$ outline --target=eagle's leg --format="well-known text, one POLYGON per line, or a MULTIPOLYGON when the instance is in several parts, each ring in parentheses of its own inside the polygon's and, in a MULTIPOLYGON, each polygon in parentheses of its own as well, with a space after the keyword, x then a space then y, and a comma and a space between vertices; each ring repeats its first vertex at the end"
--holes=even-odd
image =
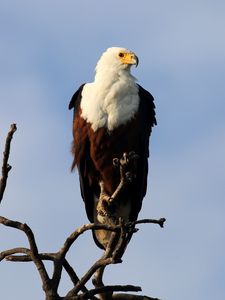
POLYGON ((104 188, 104 184, 103 181, 101 181, 99 182, 100 188, 100 194, 97 205, 97 211, 98 215, 105 217, 111 217, 113 214, 113 206, 109 207, 110 205, 110 201, 111 197, 107 194, 104 188))

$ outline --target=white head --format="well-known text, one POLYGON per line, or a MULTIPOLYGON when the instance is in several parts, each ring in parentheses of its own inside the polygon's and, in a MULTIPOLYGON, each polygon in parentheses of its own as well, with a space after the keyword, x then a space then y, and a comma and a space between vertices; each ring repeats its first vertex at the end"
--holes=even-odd
POLYGON ((85 84, 82 93, 81 107, 82 111, 82 117, 90 123, 94 131, 104 126, 110 131, 111 131, 118 127, 119 125, 124 124, 134 116, 138 109, 140 99, 138 93, 139 89, 134 76, 131 75, 130 68, 133 65, 138 65, 138 58, 134 53, 124 48, 113 47, 107 49, 102 55, 97 64, 95 79, 93 83, 85 84))
POLYGON ((104 72, 111 73, 118 73, 124 70, 129 72, 131 65, 135 65, 137 66, 139 61, 137 55, 136 57, 135 53, 125 48, 117 47, 111 47, 106 50, 102 55, 99 60, 96 67, 96 75, 99 73, 106 73, 104 72))

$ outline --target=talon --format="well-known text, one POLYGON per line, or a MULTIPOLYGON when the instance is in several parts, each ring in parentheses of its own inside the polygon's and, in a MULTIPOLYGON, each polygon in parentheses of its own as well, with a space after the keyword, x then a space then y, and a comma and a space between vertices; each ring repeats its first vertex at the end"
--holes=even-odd
POLYGON ((117 158, 113 158, 113 164, 115 167, 119 166, 119 159, 117 158))
POLYGON ((129 158, 127 153, 125 152, 120 160, 120 164, 123 166, 127 165, 129 161, 129 158))

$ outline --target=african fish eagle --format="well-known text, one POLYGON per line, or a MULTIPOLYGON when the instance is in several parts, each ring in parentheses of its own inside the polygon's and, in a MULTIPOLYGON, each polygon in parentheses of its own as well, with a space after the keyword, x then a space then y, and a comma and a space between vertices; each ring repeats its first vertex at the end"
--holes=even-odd
MULTIPOLYGON (((69 109, 74 109, 73 128, 73 138, 72 152, 74 156, 72 169, 77 165, 79 175, 81 194, 84 201, 87 215, 90 221, 99 223, 110 224, 112 217, 106 212, 104 216, 97 209, 101 189, 104 188, 105 194, 111 196, 117 187, 120 181, 120 171, 112 164, 114 157, 121 158, 124 153, 135 152, 139 157, 134 181, 121 193, 116 207, 113 212, 113 218, 116 219, 122 218, 126 221, 135 221, 141 208, 143 199, 146 193, 148 168, 149 144, 149 139, 153 125, 156 125, 154 100, 151 94, 142 87, 136 83, 136 78, 130 73, 131 65, 138 65, 139 60, 135 53, 124 48, 117 47, 107 48, 100 58, 97 64, 95 78, 93 82, 84 84, 76 91, 71 100, 69 105, 69 109)), ((109 232, 102 230, 96 230, 93 234, 96 244, 101 248, 106 248, 109 237, 109 232)))

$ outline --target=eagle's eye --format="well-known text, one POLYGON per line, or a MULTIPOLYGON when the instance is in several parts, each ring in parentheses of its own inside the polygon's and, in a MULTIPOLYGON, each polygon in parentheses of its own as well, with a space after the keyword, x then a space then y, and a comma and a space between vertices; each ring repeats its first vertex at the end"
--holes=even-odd
POLYGON ((124 57, 124 53, 121 52, 117 55, 120 57, 124 57))

